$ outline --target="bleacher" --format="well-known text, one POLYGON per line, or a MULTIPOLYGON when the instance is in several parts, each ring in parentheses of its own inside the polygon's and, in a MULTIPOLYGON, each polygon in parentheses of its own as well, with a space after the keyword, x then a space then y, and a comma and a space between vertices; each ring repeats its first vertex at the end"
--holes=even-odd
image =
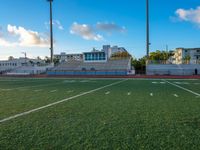
POLYGON ((93 62, 75 61, 71 61, 63 63, 53 68, 46 73, 49 75, 127 75, 130 70, 131 70, 131 66, 130 59, 120 59, 118 60, 109 60, 105 62, 93 62))
POLYGON ((200 65, 196 64, 150 64, 148 65, 147 66, 147 75, 194 75, 196 74, 195 69, 197 72, 197 74, 200 74, 200 65))
POLYGON ((51 66, 20 66, 22 67, 17 67, 17 68, 6 72, 5 74, 8 75, 28 75, 41 74, 46 73, 47 69, 48 68, 51 66))

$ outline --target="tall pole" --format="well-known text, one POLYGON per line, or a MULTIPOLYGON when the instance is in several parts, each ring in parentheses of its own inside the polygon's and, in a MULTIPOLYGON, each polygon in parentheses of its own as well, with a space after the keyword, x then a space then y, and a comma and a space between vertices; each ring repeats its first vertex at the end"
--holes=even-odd
POLYGON ((24 53, 25 61, 25 65, 27 62, 27 53, 26 52, 22 52, 23 55, 24 53))
POLYGON ((149 58, 149 44, 150 46, 149 37, 149 0, 146 0, 146 49, 147 61, 149 58))
POLYGON ((50 4, 50 46, 51 56, 50 60, 51 58, 51 63, 53 63, 53 28, 52 15, 52 4, 53 0, 48 0, 50 4))

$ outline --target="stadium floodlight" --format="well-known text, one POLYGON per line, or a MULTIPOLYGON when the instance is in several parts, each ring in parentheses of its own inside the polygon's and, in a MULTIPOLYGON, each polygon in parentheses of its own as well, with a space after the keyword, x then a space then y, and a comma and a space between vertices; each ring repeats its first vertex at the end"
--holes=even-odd
POLYGON ((149 0, 146 0, 146 51, 147 55, 146 53, 147 57, 147 61, 149 58, 149 48, 150 44, 149 39, 149 0))
POLYGON ((51 59, 51 63, 53 63, 53 28, 52 15, 52 4, 53 0, 46 0, 49 2, 50 6, 50 51, 51 55, 50 53, 51 59))

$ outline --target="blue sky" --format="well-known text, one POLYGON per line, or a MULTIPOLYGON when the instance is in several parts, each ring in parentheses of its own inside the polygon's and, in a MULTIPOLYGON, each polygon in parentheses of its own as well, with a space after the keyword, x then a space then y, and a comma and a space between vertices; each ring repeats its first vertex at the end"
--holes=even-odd
MULTIPOLYGON (((54 0, 53 4, 53 8, 55 48, 55 53, 65 52, 70 53, 76 53, 85 51, 89 51, 94 47, 100 49, 103 44, 117 45, 125 47, 134 57, 142 57, 145 53, 145 0, 54 0)), ((44 56, 49 55, 48 39, 49 31, 48 25, 49 15, 49 6, 46 0, 1 0, 0 11, 0 59, 7 59, 8 56, 18 57, 23 56, 21 52, 26 51, 29 57, 44 56)), ((159 49, 165 49, 167 44, 171 50, 177 47, 200 47, 200 0, 150 0, 150 31, 151 51, 159 49)))

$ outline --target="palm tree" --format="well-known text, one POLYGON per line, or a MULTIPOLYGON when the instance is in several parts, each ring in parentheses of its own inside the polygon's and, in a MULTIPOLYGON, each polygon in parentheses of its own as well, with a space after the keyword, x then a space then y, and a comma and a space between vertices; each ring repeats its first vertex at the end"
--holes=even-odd
POLYGON ((184 62, 184 63, 189 64, 190 60, 191 60, 191 56, 188 55, 183 58, 184 62))

